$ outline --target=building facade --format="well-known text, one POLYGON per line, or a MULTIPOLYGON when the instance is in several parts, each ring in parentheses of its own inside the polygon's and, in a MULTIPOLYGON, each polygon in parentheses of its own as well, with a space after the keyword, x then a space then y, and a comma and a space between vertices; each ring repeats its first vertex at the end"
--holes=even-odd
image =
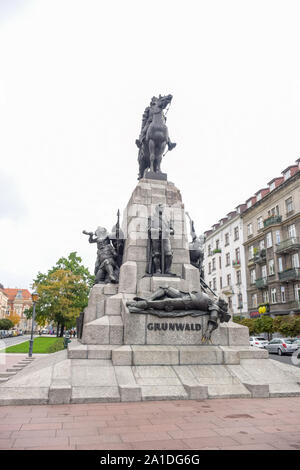
POLYGON ((241 217, 241 213, 245 209, 245 205, 239 205, 235 211, 231 212, 211 228, 213 229, 204 233, 205 237, 204 252, 204 271, 205 281, 212 290, 219 296, 225 297, 228 303, 229 311, 232 315, 246 315, 248 310, 246 288, 246 277, 245 262, 243 242, 243 225, 241 217))
POLYGON ((0 319, 2 318, 6 318, 6 316, 8 312, 8 297, 3 290, 3 289, 0 288, 0 319))
POLYGON ((32 306, 32 298, 30 292, 26 289, 20 289, 4 288, 2 290, 8 299, 7 304, 8 304, 6 318, 9 319, 11 314, 17 314, 20 318, 20 320, 16 327, 25 331, 29 331, 31 328, 31 319, 27 319, 25 314, 26 310, 32 306))
POLYGON ((247 201, 247 208, 241 215, 243 222, 243 232, 246 263, 246 273, 249 314, 253 317, 257 316, 259 306, 264 305, 271 315, 281 315, 293 313, 300 314, 300 195, 300 158, 295 164, 287 168, 282 172, 282 176, 273 179, 269 182, 267 187, 256 192, 254 196, 247 201))

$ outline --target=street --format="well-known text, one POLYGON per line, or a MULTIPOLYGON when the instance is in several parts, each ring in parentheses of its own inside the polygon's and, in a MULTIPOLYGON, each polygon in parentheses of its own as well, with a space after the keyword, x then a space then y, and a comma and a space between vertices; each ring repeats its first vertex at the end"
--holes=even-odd
MULTIPOLYGON (((289 365, 293 365, 297 367, 300 367, 300 357, 298 360, 298 365, 294 364, 292 361, 292 356, 290 355, 286 355, 280 356, 276 354, 269 354, 269 358, 275 360, 289 365)), ((300 350, 299 353, 300 355, 300 350)))
MULTIPOLYGON (((30 335, 20 335, 22 336, 11 337, 3 339, 0 340, 0 344, 2 345, 1 343, 2 341, 5 345, 5 347, 13 346, 14 345, 19 344, 26 341, 30 339, 30 335)), ((1 350, 3 348, 1 347, 0 347, 1 350)))

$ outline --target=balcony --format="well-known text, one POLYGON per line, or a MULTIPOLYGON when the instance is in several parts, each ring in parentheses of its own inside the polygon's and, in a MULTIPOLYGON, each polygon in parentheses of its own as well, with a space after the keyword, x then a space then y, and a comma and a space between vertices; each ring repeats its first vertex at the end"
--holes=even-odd
POLYGON ((222 293, 226 295, 232 295, 233 293, 233 287, 230 285, 226 286, 225 285, 222 289, 222 293))
POLYGON ((300 247, 300 238, 298 237, 293 237, 286 240, 285 240, 278 244, 276 249, 276 253, 286 253, 298 250, 300 247))
POLYGON ((271 225, 277 224, 281 223, 282 219, 282 216, 276 215, 276 216, 274 215, 264 220, 264 228, 266 228, 270 226, 271 225))
POLYGON ((295 300, 287 302, 287 305, 290 310, 299 310, 300 308, 300 300, 295 300))
POLYGON ((219 248, 217 248, 212 251, 213 254, 220 253, 221 253, 221 249, 219 248))
POLYGON ((255 281, 255 283, 256 287, 260 289, 260 288, 264 288, 266 287, 268 282, 266 277, 262 277, 264 278, 260 278, 255 281))
POLYGON ((254 259, 255 263, 261 264, 265 264, 266 262, 266 251, 265 249, 261 249, 256 255, 255 253, 254 259))
POLYGON ((232 262, 232 266, 235 268, 240 268, 241 266, 240 260, 233 260, 232 262))
POLYGON ((289 281, 300 280, 300 268, 292 268, 279 273, 279 280, 288 282, 289 281))

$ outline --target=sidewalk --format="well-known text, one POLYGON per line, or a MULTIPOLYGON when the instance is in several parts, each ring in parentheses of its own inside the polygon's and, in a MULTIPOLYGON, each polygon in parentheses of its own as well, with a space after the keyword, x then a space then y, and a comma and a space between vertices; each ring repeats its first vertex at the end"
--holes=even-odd
POLYGON ((0 406, 0 449, 118 449, 122 450, 131 449, 153 450, 168 449, 190 450, 213 449, 260 449, 270 450, 281 449, 300 450, 300 397, 289 397, 285 398, 257 399, 215 399, 200 401, 171 401, 128 403, 113 403, 29 406, 0 406))

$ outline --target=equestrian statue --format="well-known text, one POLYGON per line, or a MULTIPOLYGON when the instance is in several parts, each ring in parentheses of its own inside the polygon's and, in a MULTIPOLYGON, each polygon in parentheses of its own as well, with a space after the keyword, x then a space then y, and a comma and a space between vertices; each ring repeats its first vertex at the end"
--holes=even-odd
POLYGON ((143 178, 148 170, 153 173, 160 174, 162 173, 160 168, 166 145, 170 151, 176 146, 176 143, 172 143, 169 138, 168 129, 166 125, 166 116, 163 111, 167 106, 171 104, 172 99, 172 95, 160 96, 151 98, 150 106, 145 109, 142 120, 142 126, 140 136, 135 142, 139 149, 138 161, 139 165, 139 174, 138 179, 143 178))

